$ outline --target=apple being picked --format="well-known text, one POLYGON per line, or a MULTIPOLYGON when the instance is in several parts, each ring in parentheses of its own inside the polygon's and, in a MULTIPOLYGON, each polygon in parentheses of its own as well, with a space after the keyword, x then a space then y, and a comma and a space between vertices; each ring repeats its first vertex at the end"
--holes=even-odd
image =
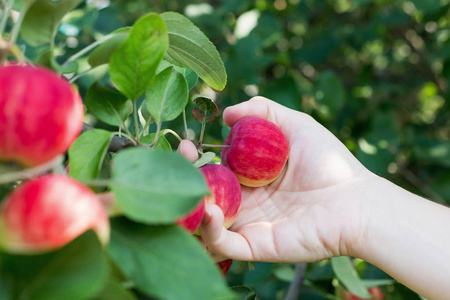
POLYGON ((219 268, 223 276, 225 276, 228 272, 230 269, 232 265, 233 261, 232 259, 228 259, 221 262, 216 263, 216 264, 219 268))
POLYGON ((26 167, 30 167, 48 162, 66 151, 79 134, 83 123, 83 104, 78 92, 62 77, 49 70, 39 67, 16 65, 0 66, 0 162, 13 162, 26 167))
POLYGON ((205 201, 203 198, 198 205, 189 213, 176 221, 177 224, 186 230, 191 233, 195 233, 199 227, 202 221, 204 215, 205 209, 205 201))
POLYGON ((221 165, 213 164, 208 164, 198 168, 203 174, 206 180, 211 193, 211 194, 205 197, 206 204, 215 204, 220 207, 224 215, 224 227, 229 228, 237 217, 239 213, 241 205, 241 187, 237 178, 229 169, 221 165))
POLYGON ((286 164, 289 154, 289 145, 287 140, 282 131, 273 123, 265 119, 257 117, 244 117, 236 122, 231 129, 230 133, 224 144, 230 147, 222 149, 222 164, 234 172, 241 184, 250 187, 259 187, 269 184, 277 179, 280 175, 286 164))
POLYGON ((24 182, 9 194, 3 202, 0 212, 0 246, 9 252, 16 253, 31 254, 54 250, 65 245, 89 229, 94 229, 103 245, 108 242, 110 229, 107 212, 95 194, 91 190, 80 183, 66 176, 50 174, 24 182))

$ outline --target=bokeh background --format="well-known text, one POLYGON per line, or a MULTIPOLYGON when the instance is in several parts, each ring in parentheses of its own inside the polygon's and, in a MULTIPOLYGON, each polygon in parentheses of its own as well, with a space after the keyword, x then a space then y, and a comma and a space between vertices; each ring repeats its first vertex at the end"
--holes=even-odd
MULTIPOLYGON (((450 204, 450 0, 252 0, 202 1, 160 0, 110 1, 92 0, 85 3, 67 16, 57 35, 61 61, 103 36, 122 26, 132 25, 136 19, 148 12, 178 11, 191 19, 217 47, 225 64, 228 76, 228 83, 224 91, 217 93, 208 90, 201 81, 191 93, 212 95, 221 111, 227 106, 244 101, 256 95, 265 96, 291 108, 310 114, 337 136, 368 169, 416 193, 442 204, 450 204)), ((284 299, 295 274, 295 264, 279 264, 235 262, 227 277, 230 286, 241 285, 249 286, 257 292, 259 299, 284 299)), ((333 299, 337 285, 329 260, 307 264, 299 299, 333 299)), ((380 281, 387 299, 402 299, 413 300, 421 298, 397 282, 380 281)), ((359 274, 366 281, 390 279, 383 272, 363 261, 354 260, 359 274)), ((207 128, 206 143, 222 143, 229 129, 219 119, 207 128)), ((92 82, 100 78, 108 80, 106 70, 99 70, 79 79, 77 83, 83 95, 92 82)), ((200 131, 200 124, 189 118, 189 125, 196 139, 200 131)), ((27 55, 32 58, 40 53, 40 49, 27 49, 27 55)), ((166 125, 182 129, 181 120, 166 125)), ((96 127, 106 126, 97 122, 96 127)))

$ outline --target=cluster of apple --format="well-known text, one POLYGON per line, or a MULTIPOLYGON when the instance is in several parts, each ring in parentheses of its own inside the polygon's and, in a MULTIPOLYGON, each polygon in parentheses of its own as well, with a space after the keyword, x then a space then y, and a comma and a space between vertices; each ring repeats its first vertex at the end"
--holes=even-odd
MULTIPOLYGON (((0 66, 0 162, 17 164, 25 168, 31 168, 48 163, 67 151, 79 134, 83 123, 83 104, 78 92, 63 78, 48 70, 38 67, 18 65, 0 66)), ((97 197, 89 188, 67 176, 61 175, 49 174, 28 180, 18 186, 4 199, 0 212, 0 247, 18 253, 34 253, 56 249, 66 244, 88 229, 94 229, 103 245, 109 241, 109 219, 106 210, 97 197)), ((203 218, 206 204, 214 203, 220 207, 224 214, 224 227, 229 228, 238 216, 241 204, 241 185, 256 187, 267 185, 278 178, 286 163, 289 152, 289 146, 284 135, 276 125, 264 119, 253 117, 244 117, 233 126, 222 151, 222 165, 210 164, 199 167, 210 189, 210 195, 205 196, 194 210, 176 222, 192 234, 196 232, 203 218)), ((224 275, 230 268, 232 261, 228 260, 218 263, 224 275)))

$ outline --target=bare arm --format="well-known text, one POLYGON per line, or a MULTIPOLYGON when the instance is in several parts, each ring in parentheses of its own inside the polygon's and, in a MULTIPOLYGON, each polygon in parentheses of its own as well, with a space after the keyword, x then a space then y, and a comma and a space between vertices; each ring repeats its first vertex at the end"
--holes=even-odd
POLYGON ((243 188, 243 200, 241 213, 229 231, 222 226, 223 214, 217 206, 209 205, 200 231, 204 242, 219 261, 226 258, 272 262, 309 262, 342 255, 355 256, 374 264, 411 289, 430 299, 447 299, 450 294, 450 233, 450 209, 417 196, 369 172, 356 159, 329 131, 305 114, 290 110, 263 97, 258 97, 228 109, 224 113, 224 121, 231 126, 239 119, 247 115, 254 115, 269 119, 280 127, 288 139, 290 146, 290 156, 284 173, 274 183, 262 188, 243 188))

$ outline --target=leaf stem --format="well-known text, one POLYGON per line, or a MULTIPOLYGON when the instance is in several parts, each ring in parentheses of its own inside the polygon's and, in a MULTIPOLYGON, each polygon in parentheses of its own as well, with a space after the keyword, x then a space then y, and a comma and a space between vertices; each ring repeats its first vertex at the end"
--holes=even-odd
POLYGON ((185 133, 185 137, 188 138, 188 128, 187 124, 186 111, 187 110, 183 109, 183 117, 184 127, 185 133))
POLYGON ((137 100, 136 98, 133 102, 133 113, 135 129, 135 136, 138 143, 139 141, 139 137, 140 133, 139 129, 137 105, 137 100))
MULTIPOLYGON (((31 2, 25 1, 20 11, 18 19, 16 23, 15 23, 11 32, 10 41, 11 43, 15 44, 18 37, 23 20, 26 13, 31 6, 30 3, 31 2)), ((14 4, 14 0, 12 1, 14 4)))
POLYGON ((95 186, 108 187, 113 181, 109 179, 85 179, 87 180, 82 179, 78 179, 76 180, 86 185, 93 186, 95 186))
POLYGON ((16 181, 30 178, 46 172, 51 169, 57 168, 58 166, 62 164, 63 156, 59 156, 51 161, 34 167, 25 169, 10 173, 0 174, 0 184, 12 183, 16 181))
POLYGON ((131 141, 136 147, 138 144, 138 142, 130 135, 126 133, 124 133, 120 131, 116 132, 113 133, 120 137, 124 137, 131 141))
POLYGON ((176 132, 171 129, 165 129, 163 135, 167 135, 165 134, 169 133, 176 137, 180 143, 182 140, 182 139, 176 132))
POLYGON ((67 59, 62 65, 63 66, 64 66, 73 61, 77 59, 90 51, 96 47, 114 36, 113 34, 110 34, 103 37, 91 44, 84 48, 67 59))
POLYGON ((140 132, 139 137, 142 135, 143 135, 147 134, 145 133, 149 126, 149 125, 155 121, 153 117, 151 115, 150 118, 147 120, 145 125, 142 131, 140 132))
POLYGON ((7 21, 8 20, 11 9, 15 1, 16 0, 11 0, 7 3, 3 0, 2 1, 2 5, 4 8, 3 14, 0 17, 0 37, 2 36, 6 27, 7 21))
POLYGON ((228 148, 231 146, 229 145, 222 145, 206 144, 200 144, 199 147, 204 148, 228 148))
POLYGON ((159 134, 161 130, 162 120, 160 120, 157 124, 157 128, 154 140, 153 143, 148 147, 154 147, 158 141, 159 137, 159 134))

